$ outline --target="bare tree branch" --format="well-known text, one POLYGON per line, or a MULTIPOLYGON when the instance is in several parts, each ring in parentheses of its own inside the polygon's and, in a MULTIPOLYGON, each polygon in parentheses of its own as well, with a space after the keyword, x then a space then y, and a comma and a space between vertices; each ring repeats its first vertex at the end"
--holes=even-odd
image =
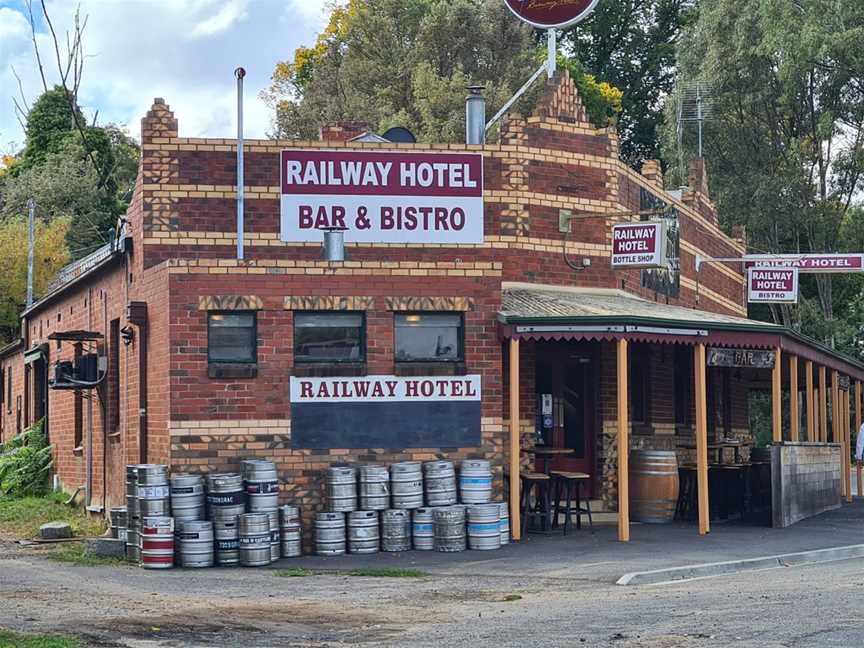
POLYGON ((34 19, 32 7, 32 0, 25 0, 29 16, 29 22, 31 30, 31 37, 38 66, 43 86, 44 91, 48 92, 48 87, 44 72, 43 66, 36 38, 35 20, 34 19))
POLYGON ((20 77, 14 67, 14 65, 10 65, 11 71, 17 82, 21 99, 22 104, 25 109, 24 113, 25 117, 28 113, 29 115, 30 107, 25 96, 23 89, 23 85, 20 77))

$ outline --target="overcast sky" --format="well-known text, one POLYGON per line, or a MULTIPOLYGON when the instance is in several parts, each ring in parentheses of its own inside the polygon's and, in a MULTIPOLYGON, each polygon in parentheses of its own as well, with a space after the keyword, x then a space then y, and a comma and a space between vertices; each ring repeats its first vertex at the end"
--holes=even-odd
MULTIPOLYGON (((236 99, 233 70, 240 65, 247 69, 246 85, 245 130, 248 137, 264 137, 272 115, 257 95, 266 85, 277 61, 291 58, 298 45, 311 45, 324 24, 326 0, 80 0, 81 13, 89 17, 84 39, 87 58, 79 100, 89 118, 98 109, 100 123, 115 122, 127 126, 136 140, 140 135, 140 120, 156 96, 165 98, 179 120, 180 136, 233 137, 236 131, 236 99)), ((13 111, 12 96, 19 93, 10 67, 14 66, 22 80, 24 95, 30 102, 42 92, 23 0, 0 0, 0 152, 11 152, 20 147, 24 138, 13 111)), ((75 0, 48 0, 48 10, 58 34, 69 28, 76 4, 75 0)), ((46 26, 39 15, 38 40, 49 83, 58 78, 56 60, 46 26)), ((39 7, 39 0, 34 0, 34 14, 39 7)))

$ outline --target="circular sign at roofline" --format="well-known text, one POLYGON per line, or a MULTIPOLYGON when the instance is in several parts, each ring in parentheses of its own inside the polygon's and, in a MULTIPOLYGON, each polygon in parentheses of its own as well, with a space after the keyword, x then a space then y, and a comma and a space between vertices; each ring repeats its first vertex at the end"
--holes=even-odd
POLYGON ((566 28, 587 18, 593 10, 599 0, 504 0, 509 9, 518 17, 532 26, 543 29, 566 28))

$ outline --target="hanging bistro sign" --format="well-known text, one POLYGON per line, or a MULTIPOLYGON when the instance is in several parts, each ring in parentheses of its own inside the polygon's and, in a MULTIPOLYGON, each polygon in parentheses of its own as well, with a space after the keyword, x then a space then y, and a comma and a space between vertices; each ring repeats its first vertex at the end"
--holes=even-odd
POLYGON ((281 154, 281 240, 288 242, 321 242, 323 228, 343 229, 346 242, 373 243, 483 243, 483 160, 480 154, 396 153, 382 152, 283 150, 281 154))
POLYGON ((581 21, 588 17, 599 0, 505 0, 505 3, 515 15, 532 26, 542 29, 559 29, 568 27, 581 21))
POLYGON ((746 255, 744 259, 746 268, 770 267, 775 268, 796 268, 802 273, 813 273, 828 272, 832 273, 859 272, 864 271, 864 254, 805 254, 803 255, 746 255))
POLYGON ((716 348, 709 348, 707 354, 707 365, 714 367, 745 368, 768 369, 773 369, 775 364, 775 355, 773 351, 714 347, 716 348))
POLYGON ((614 225, 612 233, 612 268, 657 268, 666 266, 666 226, 664 222, 644 222, 614 225))
POLYGON ((753 303, 798 303, 798 290, 799 270, 795 268, 773 268, 749 268, 748 273, 748 302, 753 303))
POLYGON ((292 448, 414 448, 437 447, 474 447, 480 444, 481 412, 481 375, 424 377, 379 376, 314 378, 290 377, 290 388, 292 448))

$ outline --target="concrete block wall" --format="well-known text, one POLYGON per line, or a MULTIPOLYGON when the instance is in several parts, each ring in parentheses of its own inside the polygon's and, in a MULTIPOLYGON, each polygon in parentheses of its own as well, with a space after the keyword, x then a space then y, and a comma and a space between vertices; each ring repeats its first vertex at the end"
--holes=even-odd
POLYGON ((841 445, 832 443, 785 442, 772 447, 772 502, 773 524, 774 528, 784 528, 804 519, 841 507, 841 445))

